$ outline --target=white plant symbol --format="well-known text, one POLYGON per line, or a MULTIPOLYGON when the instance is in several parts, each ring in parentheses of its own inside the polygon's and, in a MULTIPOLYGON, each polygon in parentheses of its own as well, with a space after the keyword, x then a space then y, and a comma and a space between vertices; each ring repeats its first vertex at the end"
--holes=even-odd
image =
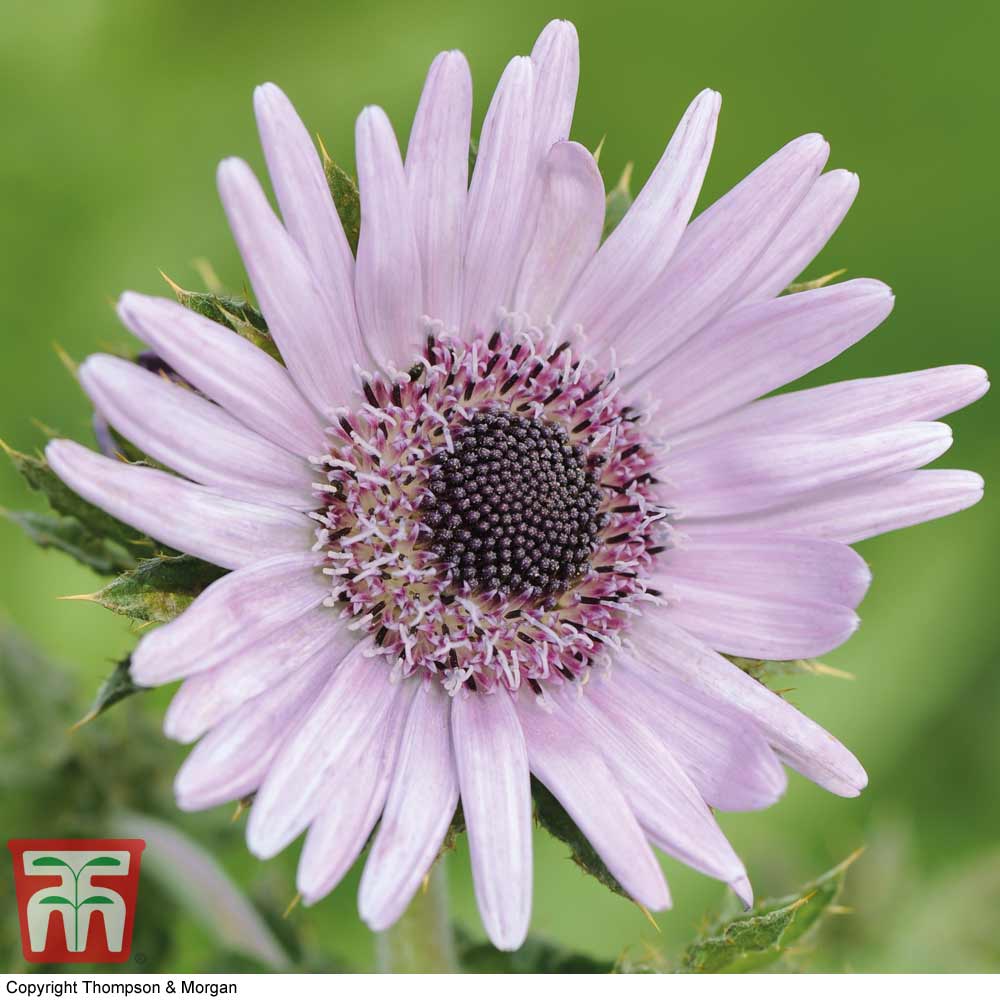
POLYGON ((44 950, 51 913, 55 910, 62 918, 68 949, 72 952, 82 951, 86 946, 92 916, 96 911, 103 914, 108 947, 112 951, 121 951, 127 910, 123 898, 113 890, 91 885, 93 875, 107 874, 124 875, 128 873, 130 858, 128 852, 101 853, 84 851, 46 852, 25 852, 23 863, 26 875, 60 876, 61 885, 40 890, 31 896, 27 905, 30 946, 35 953, 44 950))

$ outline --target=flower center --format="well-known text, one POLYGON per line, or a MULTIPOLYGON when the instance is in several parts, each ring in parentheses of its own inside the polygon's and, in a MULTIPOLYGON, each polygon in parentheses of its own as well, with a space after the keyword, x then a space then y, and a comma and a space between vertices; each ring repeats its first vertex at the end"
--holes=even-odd
POLYGON ((494 408, 474 412, 453 440, 452 451, 442 447, 434 456, 427 485, 429 494, 422 504, 423 522, 432 529, 429 546, 448 567, 457 583, 503 595, 543 596, 564 593, 571 581, 584 575, 608 516, 597 513, 603 496, 582 446, 570 444, 567 428, 545 418, 528 418, 494 408))
POLYGON ((429 322, 426 353, 411 369, 372 376, 355 408, 338 410, 329 434, 329 452, 313 460, 317 473, 316 548, 331 585, 327 605, 339 611, 349 629, 368 632, 374 640, 373 654, 388 660, 396 677, 437 678, 450 694, 466 687, 483 693, 527 684, 538 694, 547 684, 584 679, 592 668, 603 665, 642 602, 659 600, 647 584, 652 561, 670 538, 669 512, 657 502, 653 458, 642 433, 638 412, 618 400, 615 374, 574 353, 568 343, 552 344, 541 331, 512 319, 493 333, 460 340, 429 322))

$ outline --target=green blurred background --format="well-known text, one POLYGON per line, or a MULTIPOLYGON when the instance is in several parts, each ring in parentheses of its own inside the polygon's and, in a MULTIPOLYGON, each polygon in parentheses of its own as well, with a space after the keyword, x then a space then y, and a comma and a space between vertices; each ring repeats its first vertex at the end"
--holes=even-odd
MULTIPOLYGON (((862 176, 861 194, 841 231, 806 276, 838 268, 887 280, 897 292, 897 310, 875 334, 824 371, 822 381, 965 361, 1000 368, 996 315, 998 4, 798 0, 760 3, 510 2, 492 5, 437 0, 369 3, 68 0, 5 5, 0 50, 2 325, 0 436, 25 452, 44 444, 45 429, 90 442, 88 405, 52 349, 56 342, 77 359, 97 348, 129 346, 109 304, 125 288, 165 293, 157 267, 189 287, 200 287, 192 259, 208 257, 226 283, 239 288, 244 276, 215 195, 213 173, 219 158, 237 153, 262 170, 250 102, 255 83, 276 80, 338 161, 352 163, 354 116, 367 102, 385 106, 404 142, 428 62, 442 48, 460 47, 473 65, 477 124, 507 58, 527 51, 548 18, 574 19, 581 35, 583 63, 574 137, 592 148, 607 135, 601 162, 610 186, 629 159, 644 180, 689 99, 705 85, 723 91, 723 117, 702 204, 718 196, 781 144, 801 132, 819 130, 833 143, 831 166, 852 168, 862 176)), ((990 492, 985 503, 963 515, 862 544, 876 581, 862 609, 865 628, 828 661, 857 675, 854 681, 812 678, 798 683, 793 699, 858 752, 872 781, 860 800, 838 800, 794 777, 785 801, 766 813, 723 817, 760 894, 787 893, 864 843, 869 850, 852 872, 845 901, 853 911, 834 918, 798 965, 809 970, 902 971, 1000 970, 1000 794, 1000 679, 996 623, 998 522, 990 492)), ((97 579, 61 555, 38 551, 11 524, 0 520, 0 600, 6 617, 74 675, 55 719, 62 733, 133 638, 123 620, 85 603, 56 605, 56 596, 94 590, 97 579)), ((676 906, 654 930, 637 910, 577 872, 561 847, 538 837, 533 931, 604 955, 676 952, 721 898, 720 886, 667 861, 676 906)), ((166 814, 214 854, 245 891, 284 903, 293 896, 294 850, 265 865, 250 858, 226 809, 190 818, 168 809, 166 814)), ((166 787, 183 752, 157 734, 166 694, 158 691, 95 723, 140 743, 118 804, 137 808, 152 786, 166 787)), ((347 954, 361 967, 372 961, 373 941, 355 915, 356 872, 314 909, 297 909, 286 923, 323 954, 347 954)), ((43 781, 37 738, 5 741, 3 835, 56 836, 63 831, 39 825, 24 779, 43 781)), ((942 464, 979 470, 991 481, 999 471, 995 398, 952 418, 957 443, 942 464)), ((172 912, 156 965, 177 972, 210 966, 211 948, 190 911, 172 912)), ((450 864, 455 911, 474 935, 480 935, 464 851, 450 864)), ((6 462, 0 464, 0 505, 13 509, 36 505, 6 462)))

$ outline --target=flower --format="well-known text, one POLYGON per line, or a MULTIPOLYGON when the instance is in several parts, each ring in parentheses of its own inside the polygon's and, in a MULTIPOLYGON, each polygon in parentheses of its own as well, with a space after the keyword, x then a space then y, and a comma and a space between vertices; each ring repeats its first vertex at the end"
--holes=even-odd
POLYGON ((297 880, 307 903, 335 886, 376 830, 360 886, 359 911, 373 929, 387 928, 401 913, 434 860, 460 800, 467 826, 477 899, 488 935, 499 948, 517 948, 527 933, 531 902, 531 773, 556 796, 627 892, 650 910, 669 906, 668 889, 650 844, 727 883, 750 905, 748 876, 712 811, 763 809, 783 795, 786 764, 838 795, 856 796, 868 781, 859 761, 835 739, 727 658, 794 659, 821 655, 850 637, 870 575, 849 543, 971 506, 982 494, 982 479, 966 471, 918 470, 949 448, 950 430, 936 419, 977 399, 988 386, 980 368, 957 366, 767 395, 831 359, 880 324, 894 304, 887 286, 865 278, 780 296, 835 231, 858 190, 853 173, 823 170, 829 146, 818 134, 792 140, 693 221, 689 221, 711 153, 721 98, 710 90, 697 95, 631 210, 602 243, 606 196, 594 156, 568 138, 578 76, 577 37, 570 23, 550 23, 529 57, 509 62, 488 110, 470 185, 468 175, 472 83, 463 55, 446 51, 432 63, 403 160, 385 113, 365 108, 355 134, 363 222, 354 259, 311 139, 285 96, 271 83, 256 90, 255 109, 282 222, 243 161, 225 160, 217 173, 222 202, 284 367, 233 332, 173 303, 128 292, 118 306, 123 322, 197 393, 116 357, 91 356, 79 374, 99 413, 127 439, 178 475, 104 458, 66 440, 48 445, 50 465, 80 495, 163 543, 230 570, 174 621, 145 636, 133 654, 134 679, 147 686, 181 679, 165 727, 179 741, 199 740, 175 781, 180 807, 197 810, 256 792, 246 834, 252 852, 270 858, 307 829, 297 880))

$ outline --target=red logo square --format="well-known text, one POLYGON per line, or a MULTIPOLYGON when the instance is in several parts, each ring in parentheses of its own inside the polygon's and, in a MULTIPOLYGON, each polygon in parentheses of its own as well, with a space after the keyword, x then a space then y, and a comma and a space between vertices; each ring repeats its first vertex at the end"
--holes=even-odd
POLYGON ((31 963, 122 963, 130 956, 141 856, 146 841, 139 839, 15 839, 7 842, 12 855, 24 958, 31 963))

